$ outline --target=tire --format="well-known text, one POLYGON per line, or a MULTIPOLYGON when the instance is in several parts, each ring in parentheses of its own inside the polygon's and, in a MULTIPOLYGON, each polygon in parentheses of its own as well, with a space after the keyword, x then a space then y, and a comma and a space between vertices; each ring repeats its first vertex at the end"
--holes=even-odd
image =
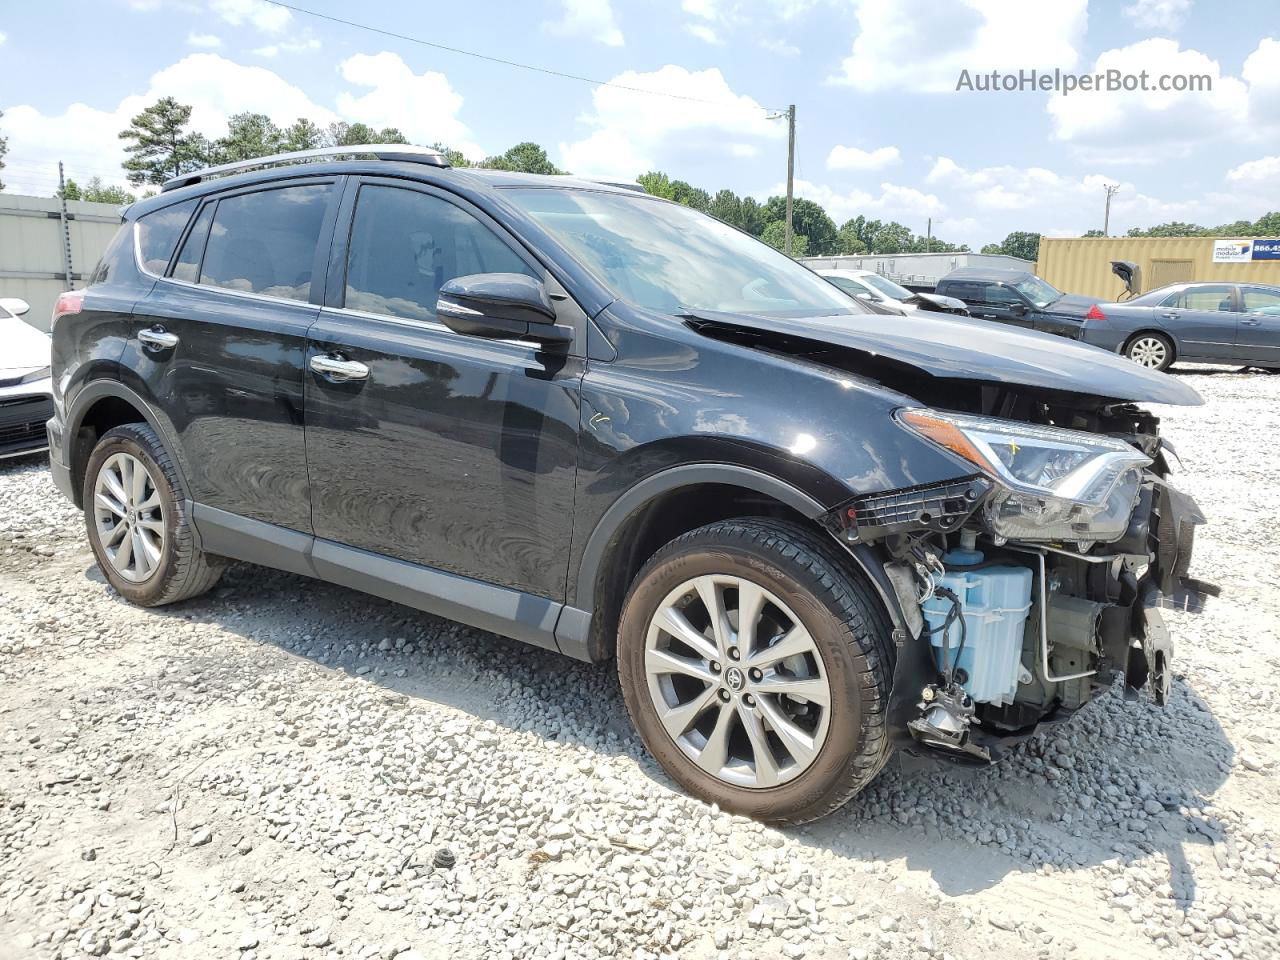
POLYGON ((206 554, 197 547, 184 488, 172 459, 155 431, 145 424, 129 424, 110 429, 98 442, 88 460, 83 487, 84 512, 89 541, 98 564, 111 586, 129 601, 142 606, 153 607, 174 603, 206 592, 216 584, 227 562, 221 558, 206 554), (138 466, 145 472, 145 478, 136 478, 138 466))
POLYGON ((1145 367, 1159 371, 1166 371, 1175 360, 1175 352, 1173 343, 1166 335, 1155 332, 1147 331, 1135 335, 1125 346, 1124 355, 1129 359, 1145 367))
POLYGON ((848 557, 822 535, 796 523, 763 519, 739 519, 713 523, 679 537, 658 551, 637 575, 624 604, 619 629, 618 671, 627 709, 647 748, 670 776, 688 792, 721 808, 768 822, 797 824, 817 819, 835 811, 872 781, 890 755, 887 715, 894 656, 891 624, 880 600, 848 557), (742 608, 755 609, 754 587, 765 595, 752 638, 740 636, 742 608), (710 577, 712 603, 727 611, 726 628, 719 637, 709 621, 706 591, 710 577), (776 651, 799 649, 806 632, 813 650, 760 669, 776 651), (827 703, 771 693, 781 683, 791 690, 822 694, 825 680, 827 703), (684 676, 689 663, 705 667, 700 677, 684 676), (698 650, 728 657, 719 663, 698 657, 698 650), (666 672, 672 656, 683 657, 678 670, 666 672), (685 646, 684 624, 698 631, 685 646), (682 614, 684 621, 666 619, 672 609, 682 614), (757 750, 764 730, 767 754, 757 750), (776 732, 784 727, 791 731, 785 740, 776 732))

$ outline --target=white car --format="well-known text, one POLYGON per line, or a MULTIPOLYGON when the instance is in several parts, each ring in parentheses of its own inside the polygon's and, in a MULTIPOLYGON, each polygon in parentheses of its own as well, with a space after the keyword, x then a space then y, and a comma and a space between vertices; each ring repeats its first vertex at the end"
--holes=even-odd
POLYGON ((874 271, 838 269, 818 269, 817 273, 846 293, 881 307, 886 307, 906 315, 919 311, 948 313, 963 316, 969 316, 967 306, 963 301, 949 297, 926 293, 914 293, 874 271))
POLYGON ((26 301, 15 298, 0 298, 0 396, 0 458, 28 455, 47 449, 46 421, 53 416, 52 393, 50 372, 51 342, 49 335, 37 330, 19 318, 30 310, 26 301))

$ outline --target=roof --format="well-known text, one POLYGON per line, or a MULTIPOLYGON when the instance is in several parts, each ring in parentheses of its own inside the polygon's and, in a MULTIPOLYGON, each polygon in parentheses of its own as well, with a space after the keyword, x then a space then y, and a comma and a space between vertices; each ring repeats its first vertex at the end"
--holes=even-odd
POLYGON ((973 267, 964 267, 952 271, 944 276, 941 280, 962 279, 987 280, 1012 283, 1023 280, 1034 275, 1030 270, 1021 270, 973 267))

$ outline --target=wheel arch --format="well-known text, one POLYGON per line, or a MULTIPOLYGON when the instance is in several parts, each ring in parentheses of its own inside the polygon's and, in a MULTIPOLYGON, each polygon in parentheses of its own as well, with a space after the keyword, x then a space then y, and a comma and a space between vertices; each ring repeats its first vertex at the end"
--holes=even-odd
POLYGON ((1170 365, 1177 361, 1180 352, 1178 339, 1173 333, 1166 329, 1158 326, 1143 326, 1126 336, 1121 347, 1121 353, 1127 356, 1130 346, 1140 337, 1146 335, 1155 335, 1169 344, 1171 353, 1170 365))

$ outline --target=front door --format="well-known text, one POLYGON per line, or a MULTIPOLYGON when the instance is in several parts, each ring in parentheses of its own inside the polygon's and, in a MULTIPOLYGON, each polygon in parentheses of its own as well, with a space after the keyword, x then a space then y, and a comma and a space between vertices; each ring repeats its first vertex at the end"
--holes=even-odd
POLYGON ((437 320, 435 306, 439 288, 453 277, 487 272, 518 272, 544 279, 544 270, 486 217, 446 191, 368 178, 348 188, 331 259, 326 307, 310 333, 306 437, 316 537, 549 598, 563 600, 575 484, 582 359, 551 355, 526 342, 492 341, 455 333, 437 320))
POLYGON ((1033 328, 1033 317, 1027 302, 1015 291, 1004 284, 988 282, 981 283, 980 302, 972 308, 973 315, 998 322, 1029 329, 1033 328))
POLYGON ((127 348, 138 354, 124 364, 139 373, 149 394, 180 439, 178 451, 193 499, 204 506, 309 533, 312 521, 303 432, 303 371, 307 329, 317 318, 323 293, 322 279, 338 200, 337 182, 332 178, 216 195, 205 200, 190 225, 171 264, 168 252, 148 253, 145 231, 138 245, 146 270, 161 277, 134 310, 135 332, 127 348))
POLYGON ((1241 308, 1237 324, 1237 357, 1241 360, 1280 368, 1280 291, 1275 288, 1240 286, 1241 308))
POLYGON ((1196 284, 1171 297, 1157 311, 1167 328, 1179 339, 1179 353, 1187 356, 1230 360, 1236 356, 1235 348, 1237 317, 1235 310, 1234 287, 1229 284, 1196 284))

